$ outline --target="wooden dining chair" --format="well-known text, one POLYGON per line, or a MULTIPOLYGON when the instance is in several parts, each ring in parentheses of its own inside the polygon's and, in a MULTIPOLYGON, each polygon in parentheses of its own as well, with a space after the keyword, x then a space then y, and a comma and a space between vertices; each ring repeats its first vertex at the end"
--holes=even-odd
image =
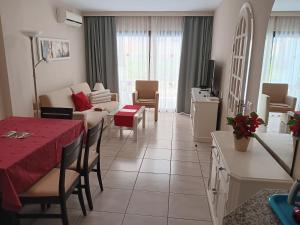
MULTIPOLYGON (((93 127, 88 129, 86 139, 83 156, 81 162, 80 173, 81 175, 84 179, 84 183, 82 186, 85 190, 86 195, 88 203, 90 210, 94 209, 93 208, 93 205, 90 188, 89 175, 90 172, 96 172, 99 184, 101 191, 103 191, 103 186, 101 174, 100 157, 100 147, 103 129, 104 121, 103 117, 101 121, 96 125, 93 127), (96 143, 96 148, 95 150, 91 150, 91 146, 95 145, 96 143)), ((70 168, 74 170, 75 170, 76 163, 73 163, 70 168)))
POLYGON ((53 107, 41 107, 41 118, 61 119, 72 119, 73 117, 73 108, 69 108, 53 107))
POLYGON ((25 218, 61 218, 64 225, 69 225, 67 213, 66 202, 69 197, 72 193, 77 194, 79 199, 80 205, 84 216, 86 216, 86 212, 81 185, 81 176, 77 171, 68 169, 68 168, 72 163, 77 162, 76 168, 80 171, 80 166, 79 162, 81 161, 82 152, 83 136, 83 131, 77 139, 72 143, 68 145, 63 147, 60 168, 53 168, 48 174, 43 177, 36 183, 25 192, 20 195, 20 199, 23 205, 32 204, 59 204, 61 209, 61 213, 57 214, 51 213, 30 213, 18 214, 18 218, 22 219, 25 218))

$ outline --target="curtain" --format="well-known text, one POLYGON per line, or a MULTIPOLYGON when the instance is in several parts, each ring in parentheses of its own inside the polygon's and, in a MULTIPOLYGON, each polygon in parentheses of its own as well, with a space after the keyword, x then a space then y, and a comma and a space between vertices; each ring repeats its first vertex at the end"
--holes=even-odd
POLYGON ((300 17, 272 17, 269 23, 267 37, 273 37, 266 39, 262 75, 262 83, 266 82, 273 83, 286 83, 289 85, 288 94, 294 96, 298 99, 296 108, 300 109, 300 40, 300 17))
POLYGON ((120 100, 121 104, 132 104, 132 93, 135 89, 135 80, 147 80, 149 77, 149 36, 150 22, 148 17, 116 17, 117 30, 118 62, 119 79, 119 83, 120 91, 119 89, 120 100))
POLYGON ((113 92, 118 92, 118 88, 117 49, 116 30, 115 17, 85 17, 84 20, 86 53, 87 76, 87 80, 92 89, 96 82, 102 82, 106 88, 110 89, 113 92))
POLYGON ((210 58, 211 51, 212 39, 213 17, 185 17, 182 47, 178 85, 177 106, 177 112, 190 113, 191 93, 191 88, 193 87, 208 86, 211 79, 208 75, 208 61, 210 58))
POLYGON ((117 31, 119 80, 120 92, 120 100, 122 104, 132 104, 131 94, 135 89, 135 80, 141 79, 144 80, 159 80, 159 91, 160 95, 159 106, 159 111, 175 111, 179 69, 183 24, 183 17, 117 17, 117 31))
POLYGON ((182 41, 183 25, 183 17, 151 17, 151 49, 150 72, 150 79, 159 80, 159 93, 160 97, 159 102, 159 110, 162 111, 174 112, 176 108, 179 71, 181 50, 182 41))

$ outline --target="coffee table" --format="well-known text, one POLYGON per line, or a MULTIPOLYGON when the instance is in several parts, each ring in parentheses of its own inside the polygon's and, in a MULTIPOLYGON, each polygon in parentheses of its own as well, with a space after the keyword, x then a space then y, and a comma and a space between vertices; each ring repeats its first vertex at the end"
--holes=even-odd
MULTIPOLYGON (((138 127, 141 121, 142 121, 142 127, 145 128, 145 106, 141 106, 141 108, 135 113, 133 121, 133 127, 118 126, 120 129, 120 136, 123 136, 123 130, 132 130, 134 133, 134 137, 136 141, 138 138, 138 127)), ((108 114, 109 118, 110 116, 112 120, 114 116, 114 115, 119 112, 120 109, 114 111, 108 114)))

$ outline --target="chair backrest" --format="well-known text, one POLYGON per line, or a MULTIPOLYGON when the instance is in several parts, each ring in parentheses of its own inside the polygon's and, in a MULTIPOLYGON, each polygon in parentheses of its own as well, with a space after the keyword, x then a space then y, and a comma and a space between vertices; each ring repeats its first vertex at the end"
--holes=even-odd
POLYGON ((67 145, 62 148, 61 162, 60 167, 59 189, 60 194, 64 194, 65 192, 65 173, 66 169, 70 167, 70 165, 76 161, 77 159, 77 166, 76 164, 77 172, 78 170, 79 172, 82 153, 83 139, 83 130, 78 137, 71 143, 67 145))
POLYGON ((136 90, 138 93, 138 98, 145 99, 155 99, 155 94, 158 90, 158 85, 159 85, 157 80, 136 80, 136 90))
POLYGON ((270 102, 273 103, 284 103, 288 92, 288 84, 274 83, 263 83, 262 89, 262 93, 267 95, 270 96, 270 102))
POLYGON ((104 118, 102 118, 101 122, 100 122, 96 125, 93 127, 88 129, 87 134, 85 146, 84 156, 83 161, 84 161, 83 165, 84 169, 87 169, 88 165, 88 161, 89 155, 90 147, 97 143, 96 147, 96 151, 99 155, 100 153, 100 147, 102 136, 104 122, 104 118))
POLYGON ((41 107, 41 118, 45 118, 60 119, 72 119, 73 117, 73 108, 69 108, 53 107, 41 107))

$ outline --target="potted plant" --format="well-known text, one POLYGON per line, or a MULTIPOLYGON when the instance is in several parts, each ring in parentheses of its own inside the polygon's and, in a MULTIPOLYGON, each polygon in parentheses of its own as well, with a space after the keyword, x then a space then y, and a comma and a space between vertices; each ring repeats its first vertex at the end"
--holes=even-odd
POLYGON ((254 134, 257 128, 262 124, 264 124, 264 121, 254 112, 253 112, 249 114, 251 115, 244 115, 241 113, 238 114, 234 117, 227 117, 227 124, 232 126, 233 128, 234 140, 235 148, 237 151, 241 151, 243 152, 247 151, 247 148, 251 137, 254 137, 254 134))
POLYGON ((293 145, 295 149, 296 142, 299 138, 300 134, 300 115, 295 113, 293 117, 290 119, 288 123, 287 123, 292 133, 293 137, 293 145))

